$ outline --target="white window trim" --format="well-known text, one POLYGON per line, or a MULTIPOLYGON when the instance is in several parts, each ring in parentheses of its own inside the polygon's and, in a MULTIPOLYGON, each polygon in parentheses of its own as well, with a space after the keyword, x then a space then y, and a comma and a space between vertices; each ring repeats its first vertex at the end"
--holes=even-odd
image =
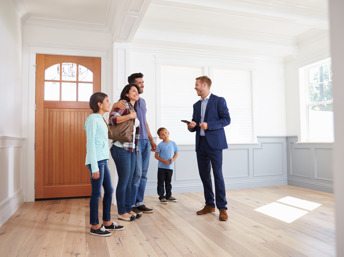
POLYGON ((323 103, 328 103, 333 102, 333 100, 320 102, 316 104, 310 104, 305 101, 308 97, 308 89, 305 88, 309 84, 305 85, 308 78, 308 70, 314 67, 316 67, 326 63, 331 62, 331 58, 327 58, 322 60, 299 68, 299 82, 300 100, 299 98, 300 106, 300 143, 310 143, 308 142, 317 143, 334 143, 330 141, 328 142, 316 142, 311 140, 309 130, 310 130, 309 123, 309 106, 313 105, 317 105, 323 103))

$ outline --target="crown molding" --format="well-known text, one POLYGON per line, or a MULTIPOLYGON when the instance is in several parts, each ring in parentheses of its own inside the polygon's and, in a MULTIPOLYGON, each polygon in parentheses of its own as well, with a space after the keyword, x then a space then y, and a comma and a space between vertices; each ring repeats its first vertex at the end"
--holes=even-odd
POLYGON ((26 16, 23 17, 24 21, 24 25, 33 26, 37 26, 50 27, 64 29, 73 30, 78 30, 93 31, 97 32, 110 33, 110 31, 108 27, 104 24, 100 24, 83 22, 70 21, 66 20, 51 19, 26 15, 26 16))
MULTIPOLYGON (((184 49, 188 49, 188 51, 195 49, 197 49, 200 51, 219 51, 223 53, 238 53, 248 55, 259 56, 263 56, 277 58, 283 58, 287 56, 295 54, 296 50, 296 45, 285 45, 264 43, 260 42, 261 43, 245 40, 236 40, 230 39, 218 40, 216 44, 215 40, 199 42, 195 43, 195 40, 190 39, 182 42, 175 40, 171 39, 165 40, 163 39, 157 40, 146 38, 135 37, 133 41, 134 44, 150 45, 156 47, 168 48, 177 49, 175 48, 184 49)), ((165 38, 162 35, 161 38, 165 38)))
POLYGON ((293 23, 314 26, 319 29, 327 29, 329 26, 328 14, 327 9, 327 5, 322 6, 317 8, 309 6, 304 6, 297 1, 272 1, 254 0, 248 1, 226 0, 199 1, 197 0, 152 0, 152 5, 164 7, 171 7, 193 11, 213 13, 220 13, 234 15, 248 16, 274 20, 278 19, 281 20, 286 20, 293 23))
POLYGON ((204 37, 200 37, 200 35, 183 32, 160 31, 152 30, 146 30, 140 29, 136 35, 133 41, 135 43, 143 42, 147 44, 185 47, 188 48, 217 49, 222 49, 226 51, 236 49, 244 52, 264 54, 264 55, 271 56, 283 57, 294 54, 296 50, 296 45, 294 41, 288 40, 279 40, 275 39, 275 41, 263 40, 255 35, 251 35, 250 37, 229 37, 214 36, 204 37))
POLYGON ((113 5, 120 11, 115 12, 114 19, 111 21, 113 34, 113 42, 128 42, 132 41, 137 31, 148 8, 152 0, 128 0, 123 2, 119 2, 113 5))

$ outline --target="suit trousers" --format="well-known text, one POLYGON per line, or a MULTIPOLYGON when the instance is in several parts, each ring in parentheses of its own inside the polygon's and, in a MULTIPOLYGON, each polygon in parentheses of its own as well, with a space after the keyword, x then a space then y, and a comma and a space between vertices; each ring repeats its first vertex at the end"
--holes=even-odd
POLYGON ((215 207, 214 198, 214 193, 212 187, 211 170, 212 166, 215 185, 215 191, 216 207, 219 209, 227 209, 226 192, 225 185, 223 177, 222 169, 223 151, 222 149, 212 149, 207 142, 205 136, 200 136, 199 145, 196 153, 197 157, 198 166, 200 177, 202 181, 204 190, 205 204, 210 206, 215 207))

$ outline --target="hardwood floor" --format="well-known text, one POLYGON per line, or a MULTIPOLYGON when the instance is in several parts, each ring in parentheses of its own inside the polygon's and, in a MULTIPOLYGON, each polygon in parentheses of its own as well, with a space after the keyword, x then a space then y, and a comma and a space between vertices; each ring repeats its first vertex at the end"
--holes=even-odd
MULTIPOLYGON (((226 223, 218 220, 218 210, 213 214, 198 216, 194 212, 203 207, 203 193, 192 193, 174 194, 178 202, 161 205, 156 196, 146 196, 146 205, 155 209, 152 214, 144 214, 142 218, 132 222, 118 221, 116 206, 113 206, 112 216, 116 222, 126 226, 124 230, 115 232, 109 237, 105 238, 89 235, 89 199, 77 199, 38 201, 33 203, 24 203, 20 208, 0 229, 0 256, 35 256, 102 256, 234 256, 252 257, 295 256, 326 257, 335 256, 334 207, 333 195, 321 192, 289 186, 259 188, 232 190, 227 191, 227 199, 229 203, 229 219, 226 223), (290 223, 285 222, 254 210, 271 203, 292 207, 295 204, 277 202, 278 200, 288 196, 317 203, 322 205, 313 210, 304 210, 305 205, 293 209, 306 211, 303 216, 290 223)), ((287 217, 293 215, 288 213, 287 217)))

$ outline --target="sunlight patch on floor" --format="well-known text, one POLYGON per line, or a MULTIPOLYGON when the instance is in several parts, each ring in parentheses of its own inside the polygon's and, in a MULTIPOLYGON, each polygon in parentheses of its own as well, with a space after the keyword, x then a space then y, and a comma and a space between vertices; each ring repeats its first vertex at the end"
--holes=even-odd
POLYGON ((281 199, 277 200, 277 202, 283 203, 288 205, 303 209, 310 211, 312 211, 322 205, 314 202, 313 202, 293 197, 288 196, 281 199))
POLYGON ((263 206, 255 209, 256 211, 269 216, 287 223, 291 223, 312 211, 321 206, 321 204, 293 197, 288 196, 277 200, 278 201, 263 206))

